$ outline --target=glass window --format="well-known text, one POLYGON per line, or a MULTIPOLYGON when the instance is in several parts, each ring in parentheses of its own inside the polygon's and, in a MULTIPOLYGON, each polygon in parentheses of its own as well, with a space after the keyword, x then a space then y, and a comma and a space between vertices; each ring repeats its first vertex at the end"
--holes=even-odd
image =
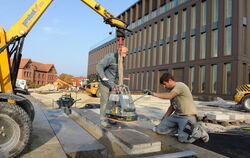
POLYGON ((136 85, 136 90, 138 90, 139 86, 138 82, 139 84, 139 72, 137 72, 136 75, 136 83, 135 87, 136 85))
POLYGON ((175 14, 174 17, 174 34, 175 36, 178 32, 178 14, 175 14))
POLYGON ((159 23, 155 23, 154 26, 153 36, 154 34, 153 39, 153 41, 156 42, 157 40, 158 26, 157 24, 159 23))
POLYGON ((245 26, 243 26, 243 35, 242 36, 243 40, 242 38, 243 50, 243 54, 246 55, 247 55, 247 39, 248 41, 247 32, 247 27, 245 26))
POLYGON ((223 93, 226 94, 230 94, 231 92, 231 63, 228 63, 224 65, 224 83, 223 81, 224 87, 223 85, 224 89, 223 87, 223 93))
POLYGON ((181 62, 184 62, 185 61, 186 51, 186 39, 182 39, 181 53, 181 62))
POLYGON ((138 47, 141 47, 141 41, 142 35, 142 31, 140 30, 138 34, 138 47))
POLYGON ((186 10, 183 10, 182 15, 182 32, 186 32, 186 19, 187 17, 186 10))
POLYGON ((152 52, 153 54, 153 60, 152 58, 153 62, 153 65, 151 66, 156 66, 156 47, 152 48, 154 49, 150 49, 154 52, 152 52))
POLYGON ((148 29, 148 43, 151 43, 151 41, 152 37, 151 39, 152 33, 152 26, 150 25, 148 29))
POLYGON ((173 50, 172 59, 172 63, 176 63, 177 61, 177 42, 176 40, 173 44, 173 50))
POLYGON ((201 54, 200 58, 202 59, 205 59, 206 55, 206 33, 203 33, 201 36, 201 53, 200 56, 201 54))
POLYGON ((217 65, 212 65, 212 69, 211 67, 212 72, 211 73, 212 77, 212 81, 211 84, 212 82, 211 89, 212 87, 211 92, 215 94, 217 91, 217 69, 218 71, 217 65))
POLYGON ((158 61, 158 65, 162 65, 162 56, 163 50, 163 46, 160 46, 159 49, 158 61))
POLYGON ((218 30, 213 30, 212 33, 212 37, 211 38, 212 42, 211 40, 212 47, 211 52, 212 50, 211 56, 214 57, 218 57, 218 30))
POLYGON ((137 53, 133 53, 133 57, 132 55, 133 61, 133 68, 136 68, 136 61, 137 53))
POLYGON ((155 79, 154 73, 155 75, 154 71, 152 71, 151 76, 151 89, 154 90, 154 77, 155 79))
POLYGON ((191 9, 191 29, 195 29, 196 25, 196 6, 193 6, 191 9))
POLYGON ((165 63, 165 64, 169 64, 169 52, 170 46, 169 45, 171 44, 167 43, 166 45, 165 52, 165 61, 164 59, 165 63))
POLYGON ((141 76, 140 81, 141 84, 140 89, 143 90, 144 88, 143 84, 144 86, 143 80, 144 82, 144 72, 141 72, 141 74, 140 78, 141 76))
POLYGON ((212 23, 219 21, 218 20, 219 14, 218 16, 219 12, 219 0, 212 0, 212 23))
POLYGON ((192 36, 190 39, 190 54, 189 59, 191 60, 195 60, 195 46, 196 48, 195 40, 195 36, 192 36))
POLYGON ((146 57, 145 51, 143 51, 142 54, 142 67, 145 67, 145 63, 146 57))
POLYGON ((194 90, 195 80, 194 81, 195 77, 195 67, 190 67, 189 73, 190 79, 189 78, 190 83, 189 81, 189 87, 191 92, 194 90))
POLYGON ((151 59, 151 51, 153 50, 149 49, 148 48, 147 55, 147 67, 151 66, 150 65, 151 59))
POLYGON ((202 13, 201 18, 201 23, 202 21, 201 26, 207 25, 206 24, 206 17, 207 5, 205 4, 207 4, 205 0, 203 3, 202 1, 201 10, 202 8, 201 13, 202 13))
POLYGON ((224 0, 225 4, 225 18, 229 18, 232 17, 232 0, 224 0))
POLYGON ((160 23, 160 39, 163 39, 163 32, 164 24, 164 20, 162 19, 160 23))
POLYGON ((146 44, 146 38, 147 40, 146 33, 146 28, 144 28, 143 33, 143 46, 147 45, 146 44))
POLYGON ((148 84, 149 86, 148 80, 149 82, 148 78, 149 80, 149 71, 147 71, 146 74, 146 80, 145 78, 146 82, 145 85, 146 83, 145 88, 145 89, 149 89, 149 88, 148 84))
POLYGON ((140 66, 141 60, 141 54, 143 53, 139 52, 137 54, 137 68, 141 67, 140 66))
POLYGON ((225 32, 224 45, 224 55, 231 55, 232 53, 232 26, 228 26, 225 28, 225 32))
POLYGON ((168 17, 166 21, 167 23, 166 28, 167 26, 166 31, 166 36, 167 38, 170 37, 170 17, 168 17))
POLYGON ((200 72, 199 76, 200 80, 199 85, 199 91, 200 93, 204 93, 205 91, 205 66, 200 66, 200 72))

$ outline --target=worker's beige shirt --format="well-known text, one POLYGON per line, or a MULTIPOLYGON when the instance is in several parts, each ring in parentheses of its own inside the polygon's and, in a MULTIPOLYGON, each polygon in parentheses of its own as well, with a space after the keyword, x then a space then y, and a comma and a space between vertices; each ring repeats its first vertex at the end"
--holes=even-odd
POLYGON ((196 106, 193 100, 193 97, 190 90, 187 85, 181 82, 176 82, 175 87, 170 91, 172 92, 176 92, 177 94, 177 96, 175 98, 171 99, 171 105, 175 108, 175 112, 179 115, 188 115, 197 114, 197 111, 196 106))

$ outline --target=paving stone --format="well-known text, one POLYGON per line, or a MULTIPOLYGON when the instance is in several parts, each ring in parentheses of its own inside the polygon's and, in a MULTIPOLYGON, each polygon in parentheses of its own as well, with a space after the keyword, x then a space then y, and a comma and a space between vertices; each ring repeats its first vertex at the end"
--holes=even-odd
POLYGON ((47 117, 49 121, 51 126, 53 129, 63 148, 66 153, 72 157, 73 156, 78 155, 76 156, 87 157, 106 157, 106 154, 105 147, 86 131, 76 123, 60 110, 53 109, 55 110, 45 110, 44 112, 47 117))
POLYGON ((229 115, 219 114, 213 114, 209 113, 211 114, 207 114, 207 118, 213 120, 229 120, 229 115))
POLYGON ((245 116, 240 114, 236 114, 230 113, 229 116, 230 120, 244 120, 245 118, 245 116))
POLYGON ((88 125, 88 128, 93 128, 92 130, 99 134, 100 136, 104 136, 108 138, 110 141, 115 143, 121 147, 127 154, 142 154, 161 151, 161 141, 153 139, 146 134, 138 131, 134 129, 131 129, 125 126, 122 126, 122 128, 113 127, 111 128, 107 128, 103 129, 100 125, 100 121, 99 117, 100 117, 98 113, 96 113, 97 111, 93 112, 92 110, 86 110, 74 109, 73 111, 73 115, 82 117, 81 120, 85 122, 84 123, 88 125))

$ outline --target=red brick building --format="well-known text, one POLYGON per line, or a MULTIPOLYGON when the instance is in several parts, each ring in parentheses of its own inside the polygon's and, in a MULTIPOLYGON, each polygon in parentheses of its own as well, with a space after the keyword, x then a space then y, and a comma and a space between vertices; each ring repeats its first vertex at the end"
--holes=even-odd
POLYGON ((33 61, 30 59, 22 59, 20 65, 18 73, 17 79, 23 79, 29 81, 30 81, 38 85, 45 85, 51 83, 52 83, 55 81, 55 77, 57 73, 57 72, 54 65, 52 64, 45 64, 33 61))

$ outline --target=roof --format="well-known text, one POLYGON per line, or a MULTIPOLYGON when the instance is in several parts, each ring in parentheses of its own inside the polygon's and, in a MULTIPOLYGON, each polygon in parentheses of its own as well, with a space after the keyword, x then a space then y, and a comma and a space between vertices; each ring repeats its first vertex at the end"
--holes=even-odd
POLYGON ((37 71, 48 72, 55 66, 52 64, 45 64, 38 62, 33 61, 30 59, 21 59, 20 65, 19 68, 21 69, 26 68, 24 67, 28 64, 30 64, 36 67, 37 69, 37 71))

